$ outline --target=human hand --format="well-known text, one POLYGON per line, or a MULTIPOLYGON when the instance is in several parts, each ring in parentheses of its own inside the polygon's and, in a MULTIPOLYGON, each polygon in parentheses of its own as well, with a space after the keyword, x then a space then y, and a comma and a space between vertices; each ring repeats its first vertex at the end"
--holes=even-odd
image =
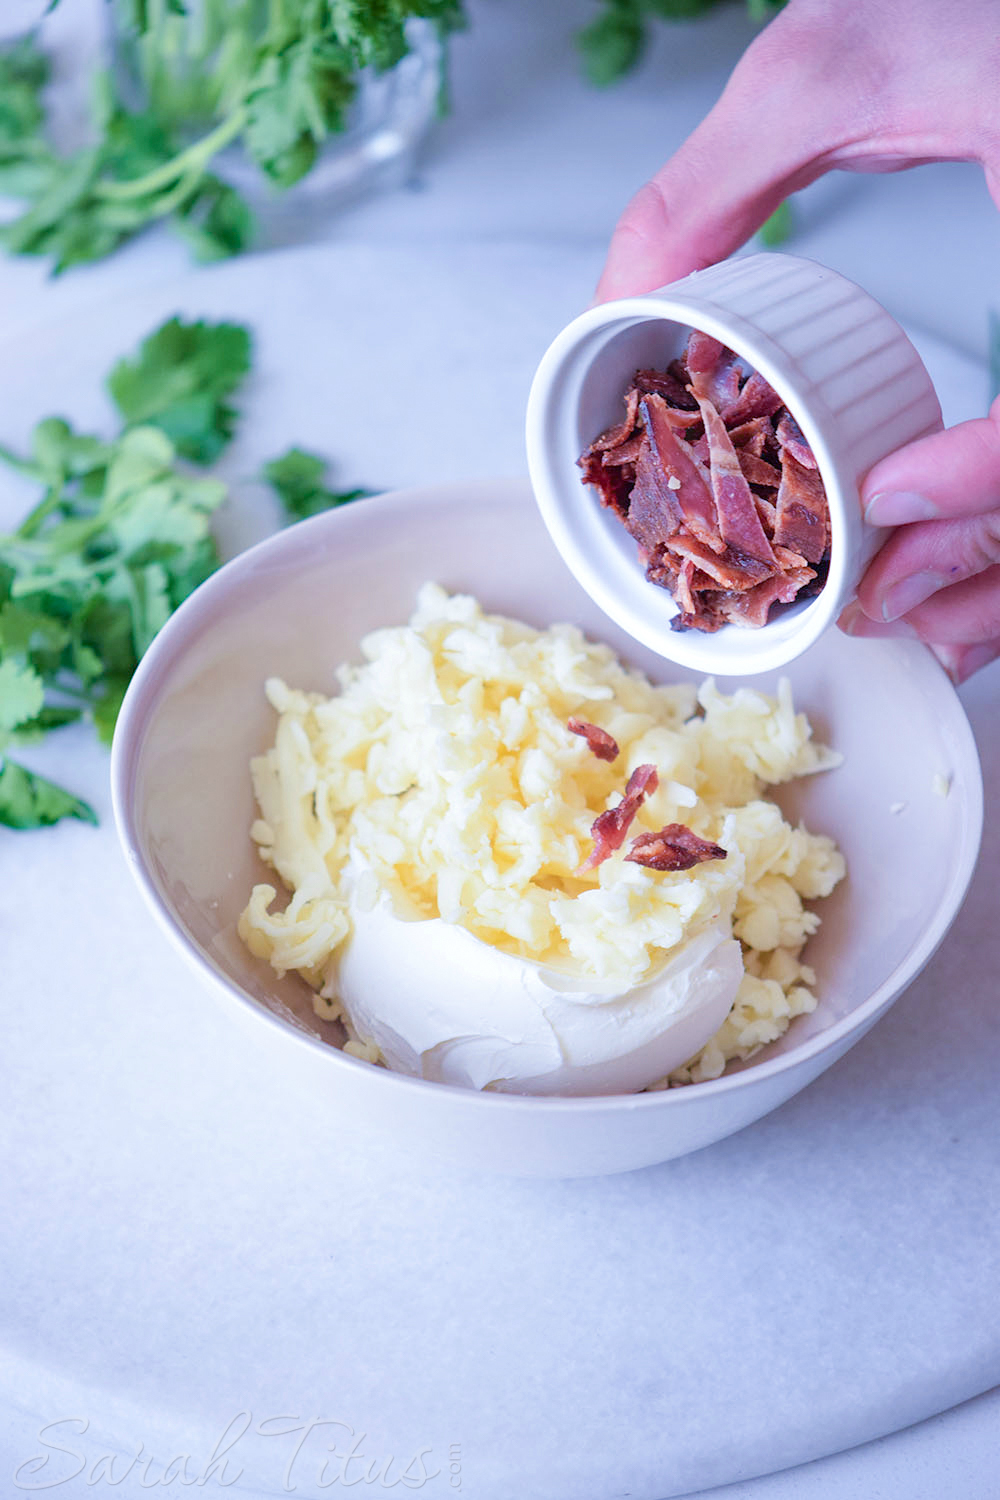
MULTIPOLYGON (((842 0, 792 0, 744 53, 719 102, 684 145, 630 202, 614 234, 597 294, 599 300, 650 290, 728 256, 754 232, 786 196, 833 169, 882 173, 937 160, 976 160, 983 166, 990 192, 1000 207, 1000 37, 995 0, 952 0, 945 12, 937 0, 872 0, 853 5, 842 0)), ((931 645, 956 681, 1000 655, 1000 400, 988 417, 921 440, 881 461, 866 478, 861 495, 869 522, 900 527, 874 560, 840 623, 853 634, 917 634, 931 645)))
POLYGON ((858 599, 841 615, 841 627, 854 636, 915 634, 928 643, 957 683, 1000 656, 1000 396, 985 417, 921 439, 886 457, 869 472, 861 490, 866 519, 873 524, 899 527, 873 560, 859 586, 858 599))

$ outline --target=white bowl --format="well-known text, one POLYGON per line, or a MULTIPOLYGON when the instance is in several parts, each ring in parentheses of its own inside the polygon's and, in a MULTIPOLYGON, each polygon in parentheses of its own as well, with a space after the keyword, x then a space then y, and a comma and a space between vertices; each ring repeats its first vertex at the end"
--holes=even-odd
POLYGON ((137 671, 121 713, 111 761, 115 814, 128 862, 154 915, 202 981, 268 1047, 286 1098, 291 1077, 310 1137, 372 1133, 453 1165, 530 1175, 573 1176, 628 1170, 684 1154, 732 1133, 791 1097, 858 1040, 928 960, 961 905, 976 857, 982 820, 982 787, 973 739, 956 694, 929 651, 911 642, 853 640, 833 631, 789 670, 797 703, 813 717, 817 733, 847 755, 843 768, 804 780, 780 797, 788 815, 836 837, 847 857, 849 876, 821 906, 823 926, 806 951, 818 974, 819 1008, 749 1063, 716 1081, 656 1093, 596 1098, 540 1098, 471 1091, 399 1076, 346 1056, 334 1044, 340 1033, 313 1015, 309 991, 294 975, 280 980, 239 941, 235 923, 253 884, 267 876, 247 832, 255 813, 247 763, 273 740, 274 717, 262 693, 264 678, 276 673, 295 685, 330 693, 337 664, 358 658, 358 638, 377 626, 407 621, 418 585, 430 578, 538 626, 570 619, 660 681, 692 677, 640 647, 607 621, 564 567, 545 532, 526 483, 482 482, 400 492, 359 503, 286 530, 229 563, 197 591, 160 632, 137 671))
POLYGON ((578 317, 559 334, 539 364, 528 403, 527 438, 530 473, 542 515, 565 562, 595 602, 633 637, 666 658, 706 674, 750 674, 774 669, 808 649, 838 616, 887 533, 864 525, 859 496, 860 481, 875 463, 900 446, 941 427, 941 409, 927 370, 903 330, 873 298, 838 273, 799 257, 764 252, 701 270, 658 291, 597 306, 578 317), (668 591, 646 579, 634 539, 582 480, 577 457, 599 434, 622 419, 624 395, 637 368, 664 368, 681 352, 692 327, 717 337, 761 373, 783 398, 815 453, 831 509, 831 557, 828 577, 818 596, 777 609, 759 630, 727 625, 714 634, 670 628, 678 609, 668 591))

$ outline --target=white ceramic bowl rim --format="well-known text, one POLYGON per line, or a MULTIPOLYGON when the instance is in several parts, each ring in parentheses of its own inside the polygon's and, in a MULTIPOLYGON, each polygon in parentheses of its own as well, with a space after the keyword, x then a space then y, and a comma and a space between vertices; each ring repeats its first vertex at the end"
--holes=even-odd
MULTIPOLYGON (((776 389, 790 408, 816 457, 825 488, 830 513, 832 542, 827 576, 818 595, 798 603, 794 623, 785 639, 775 640, 774 621, 753 639, 756 648, 752 660, 736 660, 724 643, 736 626, 729 626, 710 641, 716 664, 695 662, 683 637, 650 624, 642 596, 652 587, 636 565, 635 599, 619 595, 606 579, 561 509, 543 504, 543 512, 562 553, 595 601, 644 643, 678 663, 723 675, 742 676, 779 667, 809 648, 837 616, 845 589, 846 555, 842 534, 848 522, 847 504, 858 506, 857 495, 846 497, 839 467, 822 428, 815 422, 810 408, 789 385, 788 372, 777 363, 768 338, 732 312, 723 316, 709 304, 696 310, 687 300, 672 297, 668 287, 656 293, 627 298, 593 308, 580 315, 557 337, 539 369, 540 380, 555 378, 563 362, 583 339, 602 330, 622 331, 641 323, 670 323, 687 332, 693 327, 720 340, 776 389)), ((590 504, 599 503, 578 481, 590 504)), ((740 631, 741 646, 748 632, 740 631)))
MULTIPOLYGON (((329 1056, 332 1063, 371 1070, 373 1065, 354 1059, 261 1007, 212 963, 165 908, 147 868, 133 814, 133 794, 144 721, 167 671, 171 655, 182 650, 216 616, 216 598, 264 556, 279 564, 284 553, 297 553, 304 537, 315 535, 317 545, 348 516, 346 511, 322 514, 264 540, 223 566, 191 595, 165 624, 136 671, 123 702, 111 755, 111 784, 114 815, 124 853, 143 896, 156 921, 189 962, 193 959, 204 976, 285 1035, 329 1056)), ((966 783, 970 811, 947 891, 940 905, 941 917, 926 928, 919 941, 870 996, 839 1021, 787 1052, 714 1079, 681 1088, 634 1094, 562 1097, 453 1090, 482 1101, 482 1107, 497 1111, 617 1112, 623 1110, 670 1108, 694 1088, 704 1098, 728 1094, 756 1079, 775 1076, 834 1047, 846 1036, 864 1029, 864 1024, 919 974, 942 941, 971 881, 978 855, 983 817, 983 793, 980 775, 966 783)), ((367 499, 364 506, 398 511, 401 528, 420 493, 438 493, 440 485, 425 490, 400 490, 367 499)), ((386 1087, 422 1092, 451 1087, 378 1068, 386 1087)), ((954 725, 968 766, 978 768, 978 754, 970 726, 962 715, 954 725)))
POLYGON ((860 475, 887 451, 940 425, 940 410, 930 379, 904 330, 866 292, 834 271, 800 257, 762 253, 713 267, 659 289, 589 308, 559 332, 541 359, 529 397, 527 423, 529 463, 540 511, 560 553, 587 593, 607 615, 645 646, 683 667, 718 676, 748 676, 782 667, 809 648, 833 624, 885 534, 863 523, 859 493, 860 475), (692 327, 719 339, 773 386, 796 419, 816 457, 829 505, 831 540, 828 573, 819 592, 775 613, 762 628, 749 630, 730 623, 716 633, 672 630, 662 589, 648 581, 625 532, 584 483, 575 462, 580 451, 594 436, 593 384, 597 371, 611 398, 623 389, 621 342, 637 363, 657 361, 644 331, 659 324, 678 350, 692 327), (844 396, 845 379, 864 396, 865 439, 858 441, 859 402, 844 396), (878 371, 878 393, 867 388, 878 371))

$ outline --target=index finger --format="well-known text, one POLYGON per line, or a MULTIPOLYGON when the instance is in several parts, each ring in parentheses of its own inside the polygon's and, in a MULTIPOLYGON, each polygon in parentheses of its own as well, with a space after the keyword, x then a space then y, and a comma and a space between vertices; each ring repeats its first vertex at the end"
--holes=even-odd
POLYGON ((655 177, 636 192, 616 226, 596 293, 597 302, 653 290, 728 257, 758 229, 788 194, 783 180, 748 189, 746 177, 737 186, 729 180, 735 159, 714 123, 701 137, 697 131, 655 177))
POLYGON ((762 225, 788 194, 814 180, 834 165, 831 153, 840 138, 839 116, 850 109, 848 87, 835 94, 814 72, 808 45, 792 28, 787 14, 778 17, 744 53, 717 104, 682 146, 629 203, 614 232, 596 296, 598 301, 649 291, 727 257, 762 225), (768 128, 761 129, 762 103, 765 99, 768 128))

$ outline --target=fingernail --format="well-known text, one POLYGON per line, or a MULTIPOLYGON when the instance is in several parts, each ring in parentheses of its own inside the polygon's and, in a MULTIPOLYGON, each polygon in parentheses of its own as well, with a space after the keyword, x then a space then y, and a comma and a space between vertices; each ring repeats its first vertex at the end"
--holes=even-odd
POLYGON ((939 517, 938 507, 928 497, 912 492, 881 492, 872 497, 865 507, 864 520, 872 526, 891 527, 939 517))
POLYGON ((850 607, 839 617, 838 626, 849 636, 859 638, 917 638, 917 632, 908 622, 902 619, 890 622, 873 621, 863 613, 859 606, 855 606, 852 611, 850 607))
POLYGON ((902 580, 893 586, 884 597, 882 605, 882 617, 887 622, 894 621, 914 609, 951 581, 930 571, 923 571, 902 580))
POLYGON ((843 609, 837 619, 836 624, 844 633, 850 635, 855 633, 854 627, 857 617, 862 612, 856 599, 852 599, 843 609))

